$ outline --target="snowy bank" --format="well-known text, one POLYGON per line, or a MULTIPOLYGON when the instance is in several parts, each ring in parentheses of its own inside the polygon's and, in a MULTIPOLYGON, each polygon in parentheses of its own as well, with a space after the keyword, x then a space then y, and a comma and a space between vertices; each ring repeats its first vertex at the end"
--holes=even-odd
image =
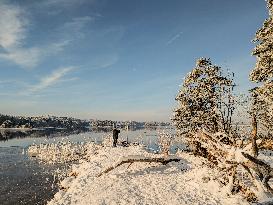
POLYGON ((248 204, 240 195, 228 196, 222 192, 221 186, 214 180, 214 174, 205 164, 204 160, 193 156, 188 153, 178 152, 176 156, 183 159, 179 162, 172 162, 166 165, 158 163, 152 163, 136 162, 130 165, 124 164, 103 175, 98 178, 99 173, 130 155, 140 155, 144 157, 163 157, 160 155, 146 152, 141 146, 132 146, 128 147, 119 147, 115 148, 109 147, 102 147, 86 157, 79 165, 73 165, 71 175, 60 183, 62 188, 47 205, 57 205, 76 204, 81 205, 124 204, 153 204, 164 205, 170 204, 174 205, 189 204, 248 204))
POLYGON ((96 151, 100 146, 92 142, 84 143, 73 143, 69 141, 65 140, 64 140, 57 143, 45 144, 34 144, 28 147, 28 155, 32 157, 35 157, 41 161, 47 164, 53 164, 64 163, 82 160, 83 158, 84 160, 86 156, 93 156, 96 151))

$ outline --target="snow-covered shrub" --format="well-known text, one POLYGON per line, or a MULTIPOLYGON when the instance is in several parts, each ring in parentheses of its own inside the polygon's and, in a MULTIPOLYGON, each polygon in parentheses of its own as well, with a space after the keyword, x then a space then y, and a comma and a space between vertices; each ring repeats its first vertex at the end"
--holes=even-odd
POLYGON ((172 144, 172 142, 174 139, 174 135, 170 134, 172 133, 167 133, 167 132, 163 130, 164 131, 160 131, 158 135, 159 136, 158 140, 158 144, 160 148, 161 153, 166 157, 169 155, 169 151, 172 144))
POLYGON ((47 144, 35 144, 31 145, 28 149, 28 155, 36 158, 45 163, 52 164, 61 163, 65 163, 82 159, 83 157, 87 157, 91 156, 96 152, 97 148, 99 145, 94 144, 93 142, 81 143, 73 143, 69 141, 60 141, 62 142, 47 144))
POLYGON ((112 146, 113 144, 113 137, 111 133, 107 133, 109 134, 104 135, 102 139, 104 139, 102 141, 102 145, 105 146, 112 146))

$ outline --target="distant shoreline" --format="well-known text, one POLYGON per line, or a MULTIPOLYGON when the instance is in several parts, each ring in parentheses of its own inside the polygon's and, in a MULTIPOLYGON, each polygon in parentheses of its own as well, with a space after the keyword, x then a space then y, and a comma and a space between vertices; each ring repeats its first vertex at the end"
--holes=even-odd
POLYGON ((0 126, 0 130, 5 130, 10 131, 8 130, 13 131, 13 130, 16 131, 20 131, 21 130, 26 131, 33 130, 33 128, 1 128, 0 126))
POLYGON ((4 128, 0 127, 0 130, 15 131, 27 131, 40 130, 51 129, 62 130, 66 130, 67 128, 52 127, 48 127, 34 128, 19 128, 15 127, 11 128, 4 128))

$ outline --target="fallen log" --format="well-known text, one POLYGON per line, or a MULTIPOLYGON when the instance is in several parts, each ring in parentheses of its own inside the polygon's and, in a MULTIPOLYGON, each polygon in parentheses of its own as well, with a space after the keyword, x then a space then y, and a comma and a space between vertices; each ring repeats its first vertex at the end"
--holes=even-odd
POLYGON ((246 153, 242 152, 242 155, 250 161, 246 163, 243 163, 250 168, 255 171, 259 178, 259 179, 262 183, 265 189, 266 190, 273 194, 273 190, 268 183, 269 181, 273 176, 273 171, 271 167, 269 165, 262 161, 246 153))
POLYGON ((157 163, 162 163, 160 164, 165 165, 171 162, 178 162, 182 159, 178 158, 174 158, 170 157, 166 158, 152 158, 136 155, 138 156, 131 156, 125 157, 120 160, 115 164, 109 167, 103 171, 99 174, 98 173, 97 177, 103 176, 102 175, 107 173, 120 166, 127 163, 130 163, 130 165, 135 162, 140 162, 157 163))
MULTIPOLYGON (((261 196, 268 197, 273 197, 273 190, 269 184, 269 179, 273 178, 273 170, 270 165, 254 156, 252 156, 246 152, 250 150, 246 147, 237 147, 237 143, 231 144, 224 144, 221 140, 216 134, 210 133, 205 130, 201 130, 196 133, 194 140, 200 142, 201 146, 205 148, 209 155, 213 156, 218 163, 214 164, 219 170, 222 175, 219 180, 227 186, 228 190, 232 190, 232 187, 241 187, 241 192, 242 190, 243 180, 246 180, 241 177, 241 167, 248 173, 249 177, 256 189, 253 191, 261 196)), ((209 161, 213 163, 213 161, 208 158, 209 161)))
POLYGON ((272 205, 273 204, 273 200, 269 200, 264 202, 258 203, 255 205, 272 205))

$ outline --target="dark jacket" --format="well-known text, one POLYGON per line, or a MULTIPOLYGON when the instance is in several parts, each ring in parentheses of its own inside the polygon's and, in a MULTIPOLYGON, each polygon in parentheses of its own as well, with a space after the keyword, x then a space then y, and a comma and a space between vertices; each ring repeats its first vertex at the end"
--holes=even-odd
POLYGON ((114 139, 118 139, 118 135, 120 132, 121 131, 115 128, 113 130, 113 137, 114 139))

